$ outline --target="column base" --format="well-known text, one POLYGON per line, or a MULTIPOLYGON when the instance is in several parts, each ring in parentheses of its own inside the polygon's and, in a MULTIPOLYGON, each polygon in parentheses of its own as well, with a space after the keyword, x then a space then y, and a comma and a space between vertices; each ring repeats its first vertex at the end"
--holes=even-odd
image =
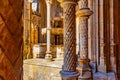
POLYGON ((112 66, 108 69, 111 69, 115 72, 117 72, 116 67, 116 60, 115 56, 111 56, 110 58, 111 64, 112 66))
POLYGON ((60 72, 62 79, 63 80, 78 80, 79 73, 77 72, 65 71, 64 70, 60 71, 60 72))
POLYGON ((100 65, 98 67, 98 71, 100 72, 107 73, 107 69, 106 65, 105 61, 106 63, 105 59, 106 61, 106 58, 102 58, 101 56, 100 61, 100 65))
POLYGON ((96 66, 97 68, 96 63, 96 62, 92 60, 90 60, 90 63, 89 63, 92 70, 92 73, 95 73, 96 71, 96 66))
POLYGON ((51 51, 46 51, 45 59, 48 61, 53 61, 53 57, 51 53, 51 51))
POLYGON ((91 68, 89 64, 89 60, 85 60, 79 59, 78 62, 79 63, 77 67, 77 71, 78 69, 80 76, 79 74, 78 80, 93 80, 93 77, 91 68))
POLYGON ((78 80, 94 80, 91 78, 78 78, 78 80))

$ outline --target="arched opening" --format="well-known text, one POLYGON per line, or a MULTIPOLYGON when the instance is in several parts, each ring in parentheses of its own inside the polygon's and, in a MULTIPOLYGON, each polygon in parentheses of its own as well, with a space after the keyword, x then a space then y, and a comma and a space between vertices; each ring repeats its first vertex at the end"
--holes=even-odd
POLYGON ((63 13, 62 8, 60 4, 57 0, 51 0, 52 2, 50 3, 46 0, 34 0, 31 2, 24 0, 24 49, 23 54, 24 52, 24 63, 23 67, 24 73, 24 79, 33 79, 37 80, 38 78, 41 80, 44 78, 44 80, 50 79, 53 80, 57 78, 57 79, 61 79, 60 75, 59 73, 62 68, 63 60, 63 23, 63 13), (52 60, 48 60, 47 61, 46 56, 48 53, 50 49, 52 60), (47 29, 50 28, 50 30, 47 29), (47 32, 51 31, 50 32, 50 33, 47 32), (50 39, 50 43, 49 42, 50 39), (50 46, 48 45, 50 44, 50 46), (43 76, 40 76, 41 75, 43 76))

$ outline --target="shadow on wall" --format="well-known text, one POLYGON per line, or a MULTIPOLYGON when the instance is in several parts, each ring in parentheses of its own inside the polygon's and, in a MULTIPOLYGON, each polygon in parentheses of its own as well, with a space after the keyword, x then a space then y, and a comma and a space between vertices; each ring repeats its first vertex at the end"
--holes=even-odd
POLYGON ((1 76, 0 75, 0 80, 4 80, 5 79, 1 76))

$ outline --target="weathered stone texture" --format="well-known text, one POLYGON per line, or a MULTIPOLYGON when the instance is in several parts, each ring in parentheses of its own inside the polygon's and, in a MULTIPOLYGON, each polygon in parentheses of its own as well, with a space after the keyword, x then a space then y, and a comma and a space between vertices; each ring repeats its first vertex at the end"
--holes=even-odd
POLYGON ((42 59, 28 59, 30 60, 25 60, 24 63, 23 67, 24 69, 24 78, 23 76, 24 80, 61 80, 61 76, 60 76, 59 72, 61 69, 63 62, 64 61, 59 61, 47 62, 46 60, 42 59))
POLYGON ((0 0, 0 77, 4 79, 2 80, 21 80, 22 78, 22 49, 22 34, 23 36, 22 31, 22 12, 23 0, 16 0, 18 1, 12 0, 0 0))

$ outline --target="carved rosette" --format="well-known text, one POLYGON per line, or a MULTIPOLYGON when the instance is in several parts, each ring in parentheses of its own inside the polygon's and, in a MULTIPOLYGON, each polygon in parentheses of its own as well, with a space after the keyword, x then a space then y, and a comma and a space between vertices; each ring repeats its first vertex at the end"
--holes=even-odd
POLYGON ((84 80, 82 79, 87 80, 92 80, 92 74, 91 69, 89 65, 88 52, 88 21, 90 14, 91 16, 93 12, 88 8, 88 0, 80 0, 78 1, 79 9, 76 13, 76 14, 79 18, 79 33, 80 31, 79 36, 80 40, 79 38, 80 42, 79 43, 80 50, 79 48, 80 56, 78 60, 78 67, 77 68, 80 74, 79 76, 79 80, 84 80))
POLYGON ((76 59, 77 61, 76 56, 76 43, 75 39, 76 41, 75 35, 76 37, 75 20, 75 9, 76 3, 75 1, 71 1, 67 2, 69 1, 64 1, 62 5, 63 5, 64 23, 64 63, 63 68, 61 72, 62 78, 62 80, 76 80, 77 76, 78 76, 76 70, 76 59))

